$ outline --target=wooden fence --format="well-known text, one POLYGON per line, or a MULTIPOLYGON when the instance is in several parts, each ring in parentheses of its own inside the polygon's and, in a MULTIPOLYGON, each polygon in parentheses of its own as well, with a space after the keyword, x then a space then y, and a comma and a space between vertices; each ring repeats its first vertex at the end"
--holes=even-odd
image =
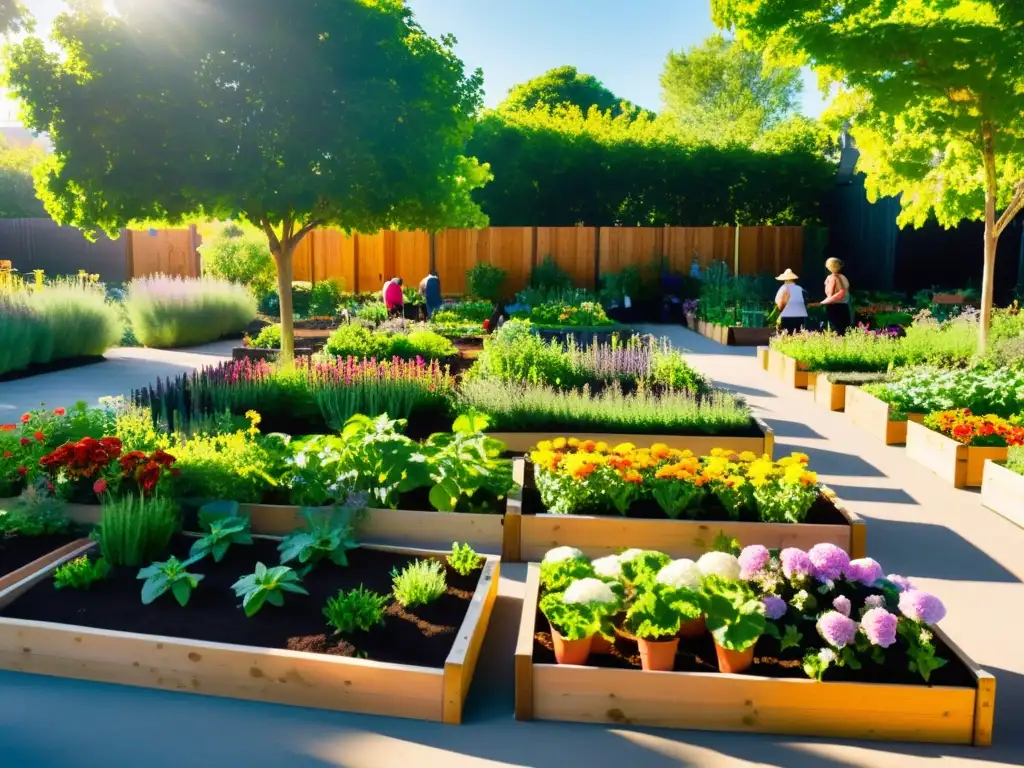
POLYGON ((200 257, 197 249, 202 241, 194 225, 186 229, 128 230, 124 236, 128 279, 156 274, 174 275, 186 277, 198 277, 201 273, 200 257))
POLYGON ((803 227, 740 227, 738 247, 736 227, 597 228, 585 227, 495 227, 479 230, 450 229, 433 235, 423 232, 382 232, 377 234, 348 236, 337 230, 316 230, 297 247, 294 259, 294 279, 307 281, 340 278, 346 290, 365 291, 378 289, 385 279, 398 275, 408 285, 417 285, 433 263, 446 295, 465 292, 467 271, 478 263, 490 263, 507 271, 506 291, 511 293, 527 286, 532 268, 549 255, 581 286, 594 287, 600 275, 619 271, 628 266, 644 267, 655 257, 663 256, 673 270, 688 273, 696 254, 703 269, 716 259, 729 263, 739 274, 780 273, 789 267, 799 272, 803 264, 803 227))

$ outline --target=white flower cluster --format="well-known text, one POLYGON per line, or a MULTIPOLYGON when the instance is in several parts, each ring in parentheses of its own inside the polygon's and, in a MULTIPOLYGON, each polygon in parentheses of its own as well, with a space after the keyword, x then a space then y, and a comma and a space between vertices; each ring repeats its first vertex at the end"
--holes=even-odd
POLYGON ((597 576, 607 579, 619 579, 622 574, 622 562, 618 556, 611 555, 594 560, 592 566, 597 576))
POLYGON ((607 583, 595 578, 584 578, 573 582, 566 590, 562 599, 564 603, 569 604, 615 603, 618 599, 607 583))
POLYGON ((741 567, 737 558, 731 554, 719 552, 708 552, 701 556, 696 564, 704 576, 715 575, 728 580, 736 580, 740 578, 741 567))
POLYGON ((572 559, 584 558, 583 552, 579 549, 567 546, 563 546, 549 550, 545 555, 542 561, 544 563, 552 563, 561 562, 572 559))
POLYGON ((700 587, 703 574, 697 563, 688 559, 679 559, 670 563, 659 571, 656 578, 656 582, 678 589, 686 588, 691 589, 696 589, 700 587))

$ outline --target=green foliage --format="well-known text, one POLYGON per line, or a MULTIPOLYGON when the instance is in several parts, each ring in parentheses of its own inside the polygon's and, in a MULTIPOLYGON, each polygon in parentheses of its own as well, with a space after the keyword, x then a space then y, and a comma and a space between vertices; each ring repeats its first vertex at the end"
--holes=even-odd
POLYGON ((285 593, 308 595, 308 591, 300 585, 300 576, 292 568, 282 565, 268 568, 261 562, 257 562, 254 573, 241 578, 232 585, 236 597, 243 597, 242 607, 247 617, 252 617, 267 603, 276 607, 283 606, 285 593))
POLYGON ((312 287, 308 312, 308 316, 315 317, 332 317, 338 314, 338 309, 344 290, 344 286, 341 280, 334 278, 317 281, 312 287))
POLYGON ((396 600, 404 607, 410 607, 418 605, 427 605, 439 599, 447 590, 445 569, 439 561, 431 559, 413 561, 400 572, 392 570, 393 594, 396 600))
POLYGON ((772 275, 746 276, 734 276, 726 262, 715 261, 705 270, 700 288, 698 314, 701 319, 718 325, 752 327, 765 327, 767 323, 767 314, 774 306, 774 298, 778 285, 772 275))
POLYGON ((180 519, 177 507, 171 499, 159 496, 150 498, 139 497, 131 494, 119 497, 105 496, 99 533, 101 549, 104 559, 113 566, 139 566, 144 562, 153 561, 168 551, 172 537, 180 528, 180 519))
POLYGON ((554 561, 546 561, 541 563, 540 572, 540 584, 546 592, 561 593, 573 582, 585 578, 591 578, 595 576, 594 570, 588 558, 576 556, 554 561))
POLYGON ((281 343, 281 328, 280 324, 273 324, 263 327, 256 337, 249 339, 248 347, 258 349, 280 349, 281 343))
POLYGON ((64 534, 70 529, 71 522, 66 516, 63 502, 49 494, 41 493, 34 488, 29 488, 18 500, 4 500, 5 508, 0 508, 0 535, 17 535, 31 538, 64 534))
POLYGON ((386 361, 396 357, 413 361, 418 357, 428 361, 449 359, 457 355, 457 350, 449 339, 428 330, 414 330, 408 333, 394 333, 382 331, 371 331, 362 326, 346 323, 333 332, 329 338, 326 347, 329 353, 338 357, 373 358, 386 361))
POLYGON ((157 562, 139 571, 137 578, 144 581, 141 594, 143 605, 149 605, 169 590, 181 607, 186 607, 193 591, 205 576, 189 573, 187 568, 198 560, 198 557, 192 557, 183 562, 172 556, 166 562, 157 562))
POLYGON ((210 554, 215 562, 220 562, 233 544, 252 545, 250 518, 238 515, 239 506, 237 501, 223 501, 206 504, 198 511, 199 529, 206 532, 203 537, 195 541, 190 550, 190 558, 195 561, 210 554))
POLYGON ((276 269, 265 234, 251 227, 243 227, 233 223, 228 223, 217 228, 214 233, 204 236, 204 241, 199 250, 201 255, 204 275, 248 286, 254 296, 261 302, 276 289, 276 269))
POLYGON ((376 300, 374 301, 366 302, 356 309, 354 316, 363 321, 375 324, 382 323, 388 319, 388 311, 382 300, 376 300))
POLYGON ((705 142, 749 144, 779 124, 795 109, 802 86, 799 67, 773 65, 760 51, 746 46, 741 42, 716 34, 684 51, 670 52, 661 76, 662 100, 671 116, 677 120, 683 135, 705 142))
POLYGON ((88 589, 93 583, 103 580, 109 575, 110 569, 106 562, 102 557, 92 561, 86 554, 57 568, 54 573, 54 588, 59 589, 67 588, 78 589, 88 589))
POLYGON ((361 585, 357 590, 339 591, 338 595, 328 599, 323 611, 329 625, 335 628, 336 633, 350 636, 357 632, 368 632, 375 627, 384 624, 383 616, 389 601, 388 596, 373 592, 361 585))
POLYGON ((633 109, 633 105, 612 93, 595 76, 578 72, 574 66, 562 66, 551 69, 539 76, 511 88, 507 97, 499 106, 499 110, 531 110, 539 106, 546 107, 574 106, 586 113, 592 106, 603 112, 609 111, 616 116, 633 109))
POLYGON ((503 286, 507 278, 507 271, 484 261, 476 264, 467 271, 467 291, 470 297, 493 304, 501 299, 503 286))
POLYGON ((129 285, 124 302, 135 333, 141 343, 149 347, 165 348, 197 345, 231 335, 238 335, 256 318, 256 301, 246 286, 213 278, 184 278, 157 276, 136 279, 129 285))
POLYGON ((625 626, 629 632, 639 638, 655 641, 664 638, 669 638, 677 634, 682 621, 699 618, 702 612, 700 596, 694 591, 684 588, 676 588, 657 582, 652 578, 645 578, 638 582, 633 601, 626 613, 625 626))
POLYGON ((341 567, 348 566, 348 552, 358 548, 359 544, 352 538, 354 531, 351 509, 343 508, 325 510, 303 509, 301 513, 309 529, 296 531, 285 538, 278 547, 282 564, 296 561, 304 567, 303 574, 321 561, 327 560, 341 567))
POLYGON ((1024 446, 1018 447, 1010 447, 1008 450, 1008 458, 1006 466, 1010 470, 1019 474, 1024 475, 1024 446))
POLYGON ((719 645, 726 649, 741 652, 755 644, 765 630, 766 623, 763 604, 746 583, 728 580, 718 576, 705 576, 702 587, 701 601, 708 628, 719 645))
POLYGON ((544 291, 559 291, 573 288, 572 276, 560 267, 552 255, 547 255, 532 269, 530 277, 530 283, 532 287, 544 291))
POLYGON ((21 147, 13 147, 0 137, 0 219, 33 218, 46 218, 46 212, 42 202, 37 198, 33 178, 33 169, 45 160, 45 151, 39 146, 21 147))
POLYGON ((1024 371, 1005 367, 991 370, 973 369, 938 370, 928 367, 903 371, 894 381, 867 385, 864 389, 890 405, 891 409, 901 414, 967 409, 976 414, 992 414, 1005 418, 1024 412, 1024 371))
POLYGON ((181 498, 204 500, 230 499, 242 503, 259 503, 269 488, 273 487, 282 472, 286 448, 280 438, 273 436, 264 437, 239 430, 220 434, 197 433, 192 435, 176 434, 167 449, 176 458, 175 467, 180 473, 173 481, 174 493, 181 498))
MULTIPOLYGON (((480 323, 490 318, 494 311, 494 302, 479 300, 477 301, 465 301, 444 305, 443 309, 435 313, 431 318, 431 323, 466 322, 480 323)), ((485 264, 477 266, 491 266, 485 264)))
POLYGON ((568 640, 580 640, 597 634, 605 629, 611 614, 619 609, 618 603, 591 602, 587 603, 564 603, 564 591, 545 593, 539 603, 539 609, 561 636, 568 640))
POLYGON ((460 545, 457 541, 452 544, 452 550, 447 559, 448 564, 461 576, 468 576, 478 569, 482 564, 482 559, 468 543, 460 545))

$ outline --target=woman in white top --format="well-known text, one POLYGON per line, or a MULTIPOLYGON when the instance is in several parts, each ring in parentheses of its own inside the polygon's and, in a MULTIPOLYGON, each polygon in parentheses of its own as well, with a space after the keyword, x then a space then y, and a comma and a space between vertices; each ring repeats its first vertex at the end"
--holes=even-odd
POLYGON ((783 332, 794 333, 804 330, 807 319, 807 312, 803 289, 795 283, 799 278, 790 268, 776 278, 784 283, 780 288, 775 299, 776 304, 780 311, 780 327, 783 332))

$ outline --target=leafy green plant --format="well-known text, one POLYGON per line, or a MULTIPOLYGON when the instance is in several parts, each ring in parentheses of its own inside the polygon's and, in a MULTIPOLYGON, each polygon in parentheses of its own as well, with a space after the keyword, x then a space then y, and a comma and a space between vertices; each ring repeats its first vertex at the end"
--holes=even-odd
POLYGON ((155 563, 139 571, 137 578, 145 580, 142 589, 142 604, 149 605, 169 590, 181 607, 187 606, 193 591, 205 576, 189 573, 187 568, 199 559, 194 557, 183 562, 172 556, 167 561, 155 563))
POLYGON ((388 316, 387 308, 382 301, 370 301, 359 307, 355 312, 355 317, 361 320, 375 324, 383 322, 387 320, 388 316))
POLYGON ((278 547, 282 565, 296 560, 307 571, 321 561, 326 560, 343 567, 348 565, 348 552, 358 548, 359 544, 352 538, 354 527, 352 519, 352 510, 343 507, 326 510, 303 509, 301 513, 308 525, 308 530, 295 531, 283 540, 278 547))
POLYGON ((261 301, 275 290, 277 284, 275 267, 266 236, 252 227, 246 227, 232 222, 222 226, 209 236, 204 236, 204 243, 199 247, 204 274, 250 287, 256 298, 261 301))
POLYGON ((1007 468, 1019 474, 1024 475, 1024 447, 1009 447, 1008 454, 1007 468))
POLYGON ((57 568, 54 573, 54 588, 59 589, 67 588, 78 589, 87 589, 94 583, 104 579, 109 575, 110 569, 106 562, 102 557, 92 561, 86 554, 57 568))
POLYGON ((766 623, 763 604, 746 583, 725 579, 719 576, 709 575, 704 578, 701 593, 702 612, 706 615, 707 627, 718 644, 725 649, 740 652, 754 645, 765 631, 766 623))
POLYGON ((682 621, 698 619, 702 613, 701 599, 697 592, 684 587, 676 587, 659 582, 648 576, 637 581, 632 603, 627 610, 624 624, 629 632, 639 638, 650 640, 673 636, 678 633, 682 621))
POLYGON ((43 536, 59 535, 67 532, 71 524, 65 513, 65 504, 47 491, 30 485, 17 500, 5 500, 5 504, 10 504, 9 509, 0 509, 0 535, 17 535, 31 538, 43 536))
POLYGON ((238 502, 215 502, 200 508, 198 516, 200 529, 206 532, 203 537, 195 541, 190 550, 190 558, 197 560, 209 554, 219 563, 233 544, 252 545, 251 524, 250 518, 238 515, 239 507, 238 502))
POLYGON ((389 601, 388 596, 371 591, 361 585, 357 590, 339 591, 338 595, 328 599, 323 611, 328 623, 340 634, 351 635, 356 631, 367 632, 384 622, 383 616, 389 601))
POLYGON ((532 287, 548 291, 553 290, 570 289, 573 285, 571 276, 557 264, 553 256, 548 254, 532 270, 530 280, 532 287))
POLYGON ((182 278, 163 276, 136 278, 128 287, 124 301, 133 329, 140 342, 148 347, 164 348, 190 346, 215 340, 231 334, 239 334, 256 318, 257 302, 247 286, 212 278, 182 278))
POLYGON ((610 619, 621 608, 621 600, 610 586, 599 580, 591 578, 574 582, 567 590, 547 593, 540 600, 539 607, 542 613, 556 631, 566 640, 581 640, 599 633, 610 637, 614 632, 610 619))
POLYGON ((393 569, 392 574, 394 598, 404 607, 430 604, 440 598, 447 590, 446 576, 443 565, 436 559, 415 560, 399 572, 393 569))
POLYGON ((239 579, 232 586, 236 596, 243 598, 242 607, 247 617, 251 617, 257 613, 266 602, 278 608, 284 605, 284 593, 308 595, 308 591, 300 585, 300 576, 291 568, 283 565, 267 568, 262 562, 258 562, 254 572, 239 579))
POLYGON ((594 577, 595 573, 590 561, 577 551, 562 552, 563 556, 552 559, 550 552, 541 563, 540 570, 540 583, 544 590, 550 592, 562 592, 573 582, 581 579, 594 577))
POLYGON ((256 349, 280 349, 281 341, 281 329, 280 324, 273 324, 263 327, 255 337, 249 338, 247 346, 256 349))
POLYGON ((331 317, 337 314, 338 307, 341 301, 343 293, 343 283, 338 279, 332 278, 318 280, 312 287, 308 315, 312 317, 331 317))
POLYGON ((483 262, 476 264, 467 271, 467 290, 470 296, 476 299, 484 300, 493 304, 501 298, 503 286, 507 277, 507 271, 488 263, 483 262))
POLYGON ((177 507, 171 499, 160 496, 146 498, 129 494, 121 497, 104 497, 99 533, 101 550, 105 560, 113 566, 138 566, 147 561, 151 562, 168 551, 172 537, 180 528, 180 519, 177 507))
POLYGON ((461 576, 468 576, 478 569, 481 565, 482 559, 468 543, 460 545, 458 542, 454 542, 451 553, 447 559, 448 564, 461 576))

